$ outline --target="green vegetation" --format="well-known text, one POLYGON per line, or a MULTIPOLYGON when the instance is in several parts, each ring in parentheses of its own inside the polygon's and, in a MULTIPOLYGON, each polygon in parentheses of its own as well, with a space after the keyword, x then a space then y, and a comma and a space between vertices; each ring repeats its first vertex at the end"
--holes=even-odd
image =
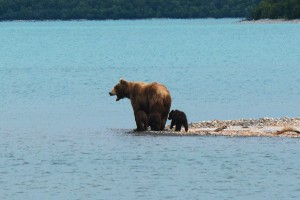
POLYGON ((253 11, 252 14, 252 18, 256 20, 257 19, 262 19, 266 18, 273 19, 293 19, 300 18, 300 0, 262 0, 253 11))
POLYGON ((64 20, 77 19, 132 19, 155 18, 200 18, 211 17, 215 18, 232 17, 248 17, 252 10, 259 1, 260 0, 0 0, 0 20, 45 20, 60 19, 64 20))

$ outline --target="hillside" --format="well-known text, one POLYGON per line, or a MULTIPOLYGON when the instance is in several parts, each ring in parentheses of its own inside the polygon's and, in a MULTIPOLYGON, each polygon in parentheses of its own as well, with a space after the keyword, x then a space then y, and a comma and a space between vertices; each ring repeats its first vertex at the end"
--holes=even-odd
POLYGON ((267 19, 265 18, 272 19, 299 19, 300 17, 300 0, 262 0, 253 11, 251 17, 256 20, 259 19, 267 19))
POLYGON ((134 19, 157 18, 204 18, 211 17, 215 18, 234 17, 248 17, 259 0, 130 0, 132 1, 124 0, 46 0, 0 0, 0 20, 54 20, 58 19, 62 20, 83 19, 97 20, 108 19, 134 19))

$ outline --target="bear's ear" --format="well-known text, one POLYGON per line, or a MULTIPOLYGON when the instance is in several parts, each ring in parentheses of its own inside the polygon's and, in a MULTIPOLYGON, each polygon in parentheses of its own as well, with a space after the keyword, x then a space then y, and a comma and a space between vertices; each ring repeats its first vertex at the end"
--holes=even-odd
POLYGON ((127 82, 127 81, 121 78, 120 81, 121 84, 126 84, 127 82))

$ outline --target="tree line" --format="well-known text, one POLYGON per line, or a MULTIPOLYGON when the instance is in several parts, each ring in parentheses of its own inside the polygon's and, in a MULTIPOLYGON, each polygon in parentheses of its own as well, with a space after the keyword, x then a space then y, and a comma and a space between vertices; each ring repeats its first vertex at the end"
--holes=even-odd
POLYGON ((251 15, 253 19, 261 19, 265 18, 274 19, 293 19, 300 18, 300 0, 262 0, 254 9, 251 15))
POLYGON ((108 19, 133 19, 156 18, 202 18, 211 17, 215 18, 234 17, 250 17, 251 12, 260 0, 0 0, 0 20, 54 20, 58 19, 62 20, 83 19, 97 20, 108 19))

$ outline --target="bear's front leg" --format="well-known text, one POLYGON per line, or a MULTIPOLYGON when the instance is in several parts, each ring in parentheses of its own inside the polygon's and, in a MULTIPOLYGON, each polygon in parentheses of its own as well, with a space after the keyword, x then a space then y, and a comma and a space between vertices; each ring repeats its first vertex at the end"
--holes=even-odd
POLYGON ((148 121, 146 113, 142 111, 138 111, 140 112, 136 112, 134 113, 135 117, 135 118, 137 129, 133 130, 136 131, 145 131, 147 128, 148 121))
POLYGON ((144 124, 140 122, 136 121, 136 124, 137 128, 133 130, 136 131, 145 131, 144 124))
POLYGON ((181 129, 182 123, 176 123, 176 127, 175 131, 180 131, 181 129))
POLYGON ((173 128, 175 124, 174 120, 171 121, 170 129, 174 129, 173 128))
POLYGON ((141 111, 142 111, 141 108, 138 103, 133 100, 131 100, 131 102, 133 110, 136 123, 137 128, 133 130, 136 131, 142 131, 144 128, 143 124, 138 120, 139 117, 137 116, 140 110, 141 111))

